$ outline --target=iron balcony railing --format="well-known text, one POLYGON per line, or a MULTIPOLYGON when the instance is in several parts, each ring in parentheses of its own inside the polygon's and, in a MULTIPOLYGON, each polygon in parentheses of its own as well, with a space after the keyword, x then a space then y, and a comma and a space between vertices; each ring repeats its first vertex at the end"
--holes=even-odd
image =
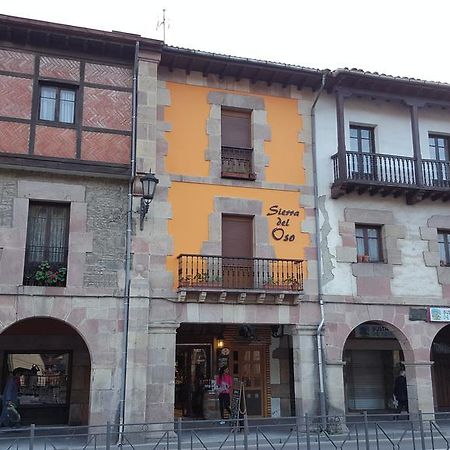
MULTIPOLYGON (((337 153, 332 156, 334 175, 334 180, 374 182, 381 184, 399 185, 408 186, 419 186, 416 174, 415 158, 403 156, 374 153, 366 153, 347 151, 345 154, 345 173, 341 175, 341 170, 339 162, 339 154, 337 153)), ((427 187, 450 188, 450 161, 441 161, 426 159, 422 159, 422 182, 421 186, 427 187)))
POLYGON ((178 258, 178 288, 196 288, 239 289, 298 291, 303 291, 303 261, 290 259, 252 258, 234 258, 218 256, 186 254, 180 254, 178 258))
POLYGON ((224 177, 245 178, 254 180, 256 177, 253 171, 253 166, 252 161, 253 153, 253 149, 236 148, 223 146, 221 158, 222 166, 222 176, 224 177))

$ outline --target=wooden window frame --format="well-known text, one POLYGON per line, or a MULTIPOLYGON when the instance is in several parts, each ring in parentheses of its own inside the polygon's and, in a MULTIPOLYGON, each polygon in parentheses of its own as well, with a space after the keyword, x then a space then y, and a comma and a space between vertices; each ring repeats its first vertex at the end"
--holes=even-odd
MULTIPOLYGON (((357 136, 356 141, 357 139, 357 144, 358 150, 355 150, 359 153, 368 153, 372 154, 375 153, 375 127, 371 126, 359 125, 350 124, 349 129, 352 130, 356 130, 358 135, 357 136), (369 141, 370 143, 370 152, 363 152, 362 149, 362 141, 364 140, 361 135, 361 131, 365 130, 364 131, 369 131, 370 137, 369 141)), ((351 140, 356 138, 352 138, 350 133, 350 142, 351 140)))
MULTIPOLYGON (((70 203, 60 202, 30 201, 27 226, 27 231, 25 251, 24 272, 24 285, 34 285, 29 275, 30 268, 32 264, 28 259, 28 255, 31 242, 30 241, 30 229, 31 209, 33 206, 37 206, 51 208, 57 207, 67 209, 67 215, 64 232, 63 236, 64 236, 67 244, 64 249, 63 260, 61 267, 65 267, 67 271, 68 259, 70 224, 70 203)), ((49 213, 47 213, 45 228, 45 236, 43 248, 43 256, 41 261, 33 261, 37 268, 42 262, 49 262, 49 251, 50 245, 49 245, 51 234, 50 219, 48 221, 49 213)), ((62 286, 66 286, 67 276, 65 281, 62 286)), ((32 269, 35 271, 36 268, 32 269)))
POLYGON ((230 108, 222 106, 221 109, 221 121, 223 121, 223 115, 227 113, 235 113, 236 115, 249 116, 249 127, 248 131, 249 139, 249 146, 236 146, 231 147, 223 144, 223 131, 222 129, 221 142, 221 178, 233 178, 249 180, 253 181, 256 180, 256 175, 253 171, 253 158, 252 135, 252 123, 251 119, 252 111, 247 109, 230 108), (237 169, 239 166, 240 170, 233 170, 233 164, 237 169))
POLYGON ((38 101, 37 122, 44 125, 56 125, 69 128, 75 128, 77 124, 78 93, 78 86, 76 85, 59 83, 44 82, 40 82, 38 86, 39 91, 38 96, 38 101), (42 88, 46 88, 44 87, 56 88, 55 108, 54 112, 55 116, 54 120, 41 119, 41 110, 42 88), (60 110, 61 94, 61 90, 65 90, 74 92, 74 98, 73 122, 63 122, 59 120, 60 110))
POLYGON ((355 235, 356 243, 358 243, 358 239, 363 239, 364 254, 362 255, 358 254, 358 245, 356 245, 357 253, 357 259, 359 263, 384 263, 382 240, 382 225, 359 224, 355 224, 355 235), (376 241, 377 239, 378 256, 378 260, 370 260, 369 245, 369 239, 375 239, 373 238, 369 238, 368 233, 369 230, 375 230, 377 234, 376 241), (357 237, 357 230, 362 230, 363 237, 357 237))
POLYGON ((441 259, 440 249, 441 243, 444 245, 445 261, 440 260, 440 265, 443 267, 449 267, 450 265, 450 251, 449 247, 450 241, 450 230, 440 229, 438 229, 437 232, 438 236, 439 252, 439 256, 441 259), (441 240, 441 235, 442 237, 442 243, 441 240))

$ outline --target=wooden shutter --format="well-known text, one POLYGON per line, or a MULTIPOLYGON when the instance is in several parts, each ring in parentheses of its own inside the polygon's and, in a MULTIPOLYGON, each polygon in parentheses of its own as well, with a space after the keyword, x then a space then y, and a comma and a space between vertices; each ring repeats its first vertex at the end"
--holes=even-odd
POLYGON ((252 148, 251 141, 251 111, 235 110, 222 109, 222 147, 243 148, 248 149, 252 148))
POLYGON ((253 218, 246 216, 223 215, 222 218, 222 256, 226 257, 253 258, 253 218))

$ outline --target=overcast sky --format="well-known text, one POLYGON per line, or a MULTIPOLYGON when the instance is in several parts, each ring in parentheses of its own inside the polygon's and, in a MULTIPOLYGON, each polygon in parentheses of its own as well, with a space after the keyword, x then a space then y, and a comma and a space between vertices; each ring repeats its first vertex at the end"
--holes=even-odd
POLYGON ((171 45, 259 59, 269 60, 318 68, 356 68, 394 75, 413 77, 436 81, 450 82, 449 33, 448 21, 450 10, 449 0, 331 0, 173 0, 77 0, 71 3, 52 0, 3 0, 0 13, 93 28, 131 32, 148 37, 162 39, 162 29, 156 30, 157 21, 162 19, 162 9, 165 8, 168 25, 166 32, 166 42, 171 45))

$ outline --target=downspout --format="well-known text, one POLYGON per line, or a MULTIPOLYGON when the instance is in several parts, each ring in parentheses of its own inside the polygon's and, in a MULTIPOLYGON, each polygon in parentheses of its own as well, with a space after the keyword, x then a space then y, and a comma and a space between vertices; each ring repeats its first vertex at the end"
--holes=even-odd
POLYGON ((316 132, 315 109, 317 103, 324 89, 327 76, 331 71, 326 70, 322 76, 321 85, 312 105, 311 110, 311 124, 312 140, 311 144, 312 152, 314 199, 315 229, 315 241, 317 252, 317 276, 318 296, 320 311, 320 322, 316 330, 317 350, 318 365, 319 385, 319 395, 320 413, 322 422, 326 425, 326 402, 324 376, 323 351, 322 331, 325 323, 325 319, 322 284, 322 260, 319 215, 319 196, 317 170, 316 139, 316 132))
POLYGON ((139 41, 136 41, 133 73, 132 96, 132 123, 131 146, 131 160, 130 175, 128 185, 127 212, 126 245, 125 274, 124 295, 123 302, 124 308, 123 319, 124 323, 123 328, 122 359, 121 389, 121 393, 119 409, 119 442, 122 442, 125 422, 126 390, 129 326, 130 304, 131 271, 132 237, 133 189, 136 172, 137 122, 137 102, 138 80, 138 69, 139 41))

